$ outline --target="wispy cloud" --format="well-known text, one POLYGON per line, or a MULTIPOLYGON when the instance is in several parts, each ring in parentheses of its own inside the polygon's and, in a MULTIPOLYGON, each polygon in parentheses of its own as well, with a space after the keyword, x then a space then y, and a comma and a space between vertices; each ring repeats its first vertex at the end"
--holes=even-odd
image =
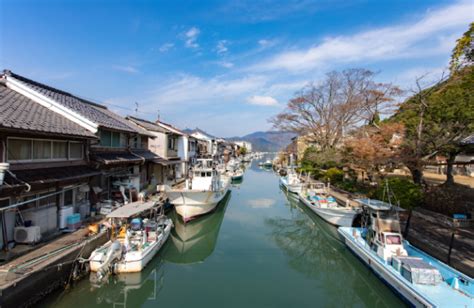
POLYGON ((197 37, 199 36, 200 32, 200 30, 196 27, 191 27, 185 34, 185 46, 188 48, 198 48, 199 46, 199 44, 197 42, 197 37))
POLYGON ((258 45, 262 48, 269 48, 276 45, 277 41, 275 40, 261 39, 258 41, 258 45))
POLYGON ((232 68, 234 67, 234 63, 227 61, 221 61, 217 62, 217 64, 225 68, 232 68))
POLYGON ((253 105, 268 106, 278 106, 278 101, 274 98, 270 96, 263 96, 256 95, 249 97, 247 100, 248 103, 253 105))
POLYGON ((259 71, 283 70, 298 72, 308 71, 318 67, 323 67, 328 63, 347 63, 365 61, 381 61, 393 59, 425 57, 429 55, 444 54, 454 46, 455 38, 461 34, 472 20, 472 4, 469 0, 458 3, 425 13, 418 21, 385 27, 361 32, 352 35, 328 37, 321 42, 306 49, 301 49, 286 51, 264 60, 252 66, 250 70, 259 71))
POLYGON ((227 40, 219 40, 216 47, 216 52, 219 54, 223 54, 228 52, 228 46, 227 48, 228 42, 227 40))
POLYGON ((203 78, 192 75, 183 75, 176 80, 172 80, 156 89, 149 99, 150 103, 157 103, 163 105, 171 105, 176 108, 176 103, 180 103, 181 106, 189 104, 209 103, 235 102, 241 101, 252 92, 255 92, 265 86, 268 80, 263 76, 257 76, 251 75, 233 79, 228 79, 220 77, 207 78, 203 78))
POLYGON ((174 47, 174 43, 166 43, 162 45, 161 45, 159 49, 160 52, 166 52, 170 50, 170 49, 174 47))
POLYGON ((131 74, 134 74, 139 73, 139 70, 136 68, 132 66, 130 66, 124 65, 126 66, 120 65, 114 65, 112 68, 115 70, 131 74))

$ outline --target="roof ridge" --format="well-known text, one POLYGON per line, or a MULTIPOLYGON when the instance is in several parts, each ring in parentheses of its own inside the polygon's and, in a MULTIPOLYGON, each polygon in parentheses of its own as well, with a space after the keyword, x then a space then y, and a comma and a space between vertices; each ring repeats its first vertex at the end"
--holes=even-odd
POLYGON ((26 82, 46 89, 50 91, 58 93, 63 95, 67 95, 75 98, 87 104, 89 104, 100 108, 107 109, 108 109, 107 106, 94 102, 92 102, 84 98, 82 98, 69 92, 55 88, 51 86, 45 84, 28 78, 21 75, 15 73, 10 70, 5 69, 3 72, 5 75, 13 77, 23 82, 26 82))

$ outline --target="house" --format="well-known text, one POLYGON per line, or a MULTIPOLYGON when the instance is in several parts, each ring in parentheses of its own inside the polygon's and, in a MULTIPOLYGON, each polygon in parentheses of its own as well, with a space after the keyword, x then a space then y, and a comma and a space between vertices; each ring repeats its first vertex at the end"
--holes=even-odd
POLYGON ((84 216, 88 214, 90 207, 89 199, 90 183, 93 178, 100 175, 100 172, 89 165, 88 151, 91 144, 98 143, 97 128, 94 124, 79 116, 45 100, 30 89, 25 87, 18 80, 5 73, 0 76, 0 162, 7 165, 8 170, 4 170, 4 180, 0 185, 0 248, 7 248, 9 243, 13 243, 15 236, 15 226, 30 224, 38 228, 43 238, 56 233, 61 226, 61 213, 69 210, 77 212, 84 216))
POLYGON ((40 104, 44 105, 94 134, 96 140, 90 143, 87 149, 88 163, 96 170, 100 170, 100 174, 93 178, 90 185, 93 189, 91 193, 93 202, 104 199, 113 199, 123 202, 130 198, 132 192, 141 190, 150 183, 151 179, 146 162, 156 157, 146 149, 149 138, 154 138, 148 132, 111 111, 105 106, 95 103, 72 94, 32 80, 9 71, 5 71, 3 75, 7 86, 25 95, 40 104))
POLYGON ((193 130, 189 130, 189 134, 198 140, 198 146, 199 156, 213 156, 217 154, 217 150, 215 140, 218 139, 214 136, 213 136, 198 128, 197 128, 193 130))
POLYGON ((252 152, 252 143, 248 142, 249 141, 245 141, 241 140, 243 141, 235 141, 234 143, 238 145, 240 148, 244 148, 246 149, 248 153, 252 152))
POLYGON ((159 121, 154 122, 130 116, 126 119, 145 129, 155 137, 149 144, 149 150, 161 157, 161 161, 154 167, 154 171, 158 184, 174 184, 185 179, 188 170, 196 156, 197 146, 197 139, 189 135, 170 124, 159 121))

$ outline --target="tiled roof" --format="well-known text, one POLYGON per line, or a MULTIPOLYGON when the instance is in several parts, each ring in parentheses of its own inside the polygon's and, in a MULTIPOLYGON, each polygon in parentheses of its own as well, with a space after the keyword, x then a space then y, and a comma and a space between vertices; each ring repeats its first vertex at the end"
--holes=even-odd
POLYGON ((12 77, 26 85, 37 92, 42 94, 65 106, 87 118, 100 126, 111 129, 135 133, 141 133, 123 118, 107 109, 107 107, 78 97, 69 93, 40 83, 8 71, 6 71, 5 74, 12 77))
POLYGON ((474 144, 474 134, 472 134, 461 141, 461 144, 468 145, 474 144))
POLYGON ((140 126, 146 129, 147 130, 155 132, 160 132, 165 133, 166 131, 165 129, 153 122, 142 119, 136 118, 137 117, 128 116, 127 119, 140 126))
POLYGON ((40 132, 44 133, 97 138, 94 134, 88 130, 53 111, 37 103, 13 90, 7 88, 4 84, 0 84, 0 128, 16 129, 40 132))
POLYGON ((134 149, 130 151, 133 153, 133 154, 143 158, 147 161, 163 160, 163 158, 158 155, 154 153, 149 150, 143 149, 134 149))

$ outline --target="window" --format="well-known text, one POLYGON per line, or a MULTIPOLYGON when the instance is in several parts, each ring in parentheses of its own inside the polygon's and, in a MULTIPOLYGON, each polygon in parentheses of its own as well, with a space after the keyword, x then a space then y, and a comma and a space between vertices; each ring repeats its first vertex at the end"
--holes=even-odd
POLYGON ((67 159, 68 157, 68 146, 67 142, 59 141, 53 141, 53 159, 67 159))
POLYGON ((104 130, 101 130, 100 133, 100 144, 101 146, 110 147, 111 145, 112 136, 112 132, 104 130))
POLYGON ((32 144, 31 140, 15 139, 9 139, 8 142, 8 159, 11 160, 31 160, 31 154, 32 144))
POLYGON ((8 141, 8 161, 37 161, 58 160, 79 159, 83 159, 83 144, 80 142, 73 142, 38 139, 31 139, 9 138, 8 141))
POLYGON ((82 159, 83 157, 83 144, 78 142, 72 142, 70 143, 69 152, 69 158, 72 159, 82 159))
POLYGON ((100 133, 100 146, 107 147, 115 147, 113 148, 126 147, 127 145, 127 137, 126 135, 122 133, 109 131, 105 130, 101 130, 100 133))
POLYGON ((37 140, 33 140, 33 159, 51 159, 51 141, 37 140))
POLYGON ((73 203, 73 190, 71 189, 64 192, 64 200, 63 205, 65 206, 72 205, 73 203))
POLYGON ((172 150, 173 148, 174 150, 174 139, 170 137, 168 137, 168 149, 172 150))

